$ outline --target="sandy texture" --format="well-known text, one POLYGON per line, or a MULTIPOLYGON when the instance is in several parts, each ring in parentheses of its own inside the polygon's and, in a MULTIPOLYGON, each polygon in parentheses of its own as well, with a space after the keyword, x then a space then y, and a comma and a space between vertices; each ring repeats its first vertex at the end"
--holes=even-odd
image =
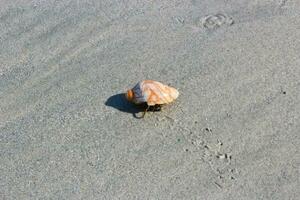
POLYGON ((55 0, 15 1, 1 0, 0 5, 0 194, 0 199, 197 199, 248 199, 297 200, 300 195, 300 150, 300 0, 261 0, 257 1, 241 0, 159 0, 149 1, 127 0, 82 0, 55 0), (176 87, 182 93, 176 102, 163 108, 163 112, 149 112, 144 119, 138 119, 133 116, 138 110, 126 102, 121 94, 141 79, 153 79, 176 87))

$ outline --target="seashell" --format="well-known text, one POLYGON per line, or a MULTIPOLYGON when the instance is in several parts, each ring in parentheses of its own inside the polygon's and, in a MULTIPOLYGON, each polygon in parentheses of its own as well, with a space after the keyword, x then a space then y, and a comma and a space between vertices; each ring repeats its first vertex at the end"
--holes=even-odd
POLYGON ((148 103, 147 104, 148 106, 152 106, 166 104, 170 103, 176 99, 179 95, 179 93, 175 88, 168 86, 156 81, 150 80, 145 80, 138 83, 131 89, 127 91, 126 96, 127 100, 136 104, 148 103))

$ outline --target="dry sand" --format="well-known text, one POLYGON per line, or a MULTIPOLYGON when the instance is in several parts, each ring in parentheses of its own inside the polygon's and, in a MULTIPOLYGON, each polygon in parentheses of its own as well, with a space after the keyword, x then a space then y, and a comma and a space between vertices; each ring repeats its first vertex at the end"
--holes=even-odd
POLYGON ((239 0, 170 0, 166 1, 108 0, 30 0, 0 0, 0 199, 252 199, 299 199, 300 193, 300 150, 300 0, 261 0, 257 1, 239 0), (143 79, 154 79, 176 87, 182 93, 175 103, 164 107, 163 112, 149 112, 144 119, 136 119, 133 115, 137 110, 125 101, 121 93, 143 79))

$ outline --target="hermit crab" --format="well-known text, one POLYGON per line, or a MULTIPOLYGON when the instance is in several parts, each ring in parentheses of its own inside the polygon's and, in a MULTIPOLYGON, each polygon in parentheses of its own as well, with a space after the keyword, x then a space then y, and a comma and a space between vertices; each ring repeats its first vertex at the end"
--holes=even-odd
POLYGON ((161 105, 166 104, 168 104, 172 102, 179 96, 179 92, 174 88, 163 84, 159 82, 151 80, 145 80, 139 82, 131 89, 127 91, 126 95, 126 99, 131 102, 138 105, 143 104, 147 104, 146 108, 143 113, 142 118, 144 117, 147 111, 151 108, 157 111, 161 110, 161 105))

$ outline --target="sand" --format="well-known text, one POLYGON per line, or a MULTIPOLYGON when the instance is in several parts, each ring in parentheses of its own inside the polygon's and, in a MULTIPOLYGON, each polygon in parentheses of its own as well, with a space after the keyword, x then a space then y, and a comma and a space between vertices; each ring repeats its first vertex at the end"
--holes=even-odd
POLYGON ((0 5, 0 194, 0 199, 199 199, 299 199, 300 193, 300 137, 300 1, 290 0, 231 1, 227 0, 170 0, 166 1, 106 0, 73 1, 69 0, 17 0, 13 1, 1 0, 0 5), (124 100, 122 93, 144 79, 153 79, 175 87, 181 92, 177 101, 164 107, 161 112, 149 112, 144 119, 135 118, 139 110, 124 100))

